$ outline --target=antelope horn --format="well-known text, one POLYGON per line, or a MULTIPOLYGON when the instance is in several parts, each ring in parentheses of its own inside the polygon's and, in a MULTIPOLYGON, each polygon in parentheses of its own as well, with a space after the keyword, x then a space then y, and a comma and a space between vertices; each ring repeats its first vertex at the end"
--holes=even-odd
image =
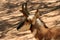
POLYGON ((27 19, 27 18, 29 14, 28 10, 27 9, 27 3, 23 3, 25 4, 22 4, 22 10, 19 10, 24 14, 25 18, 25 19, 19 23, 19 27, 18 25, 17 30, 21 28, 24 24, 27 19))
POLYGON ((22 4, 22 10, 20 10, 24 15, 24 16, 28 17, 29 13, 27 7, 27 3, 23 3, 25 4, 22 4))

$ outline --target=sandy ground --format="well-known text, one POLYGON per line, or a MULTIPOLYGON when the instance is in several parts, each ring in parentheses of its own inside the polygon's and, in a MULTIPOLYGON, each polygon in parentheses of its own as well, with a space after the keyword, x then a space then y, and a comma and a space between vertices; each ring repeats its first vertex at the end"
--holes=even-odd
MULTIPOLYGON (((18 26, 18 24, 23 19, 23 17, 20 17, 21 15, 24 15, 19 10, 21 10, 21 6, 16 6, 16 5, 14 5, 14 4, 18 3, 18 5, 20 5, 20 3, 22 3, 22 2, 27 2, 25 0, 21 0, 21 1, 18 0, 17 2, 16 0, 11 0, 9 2, 11 2, 12 4, 8 4, 6 5, 6 4, 8 1, 5 0, 0 0, 0 40, 37 40, 34 38, 34 35, 31 33, 31 31, 29 30, 30 27, 28 27, 29 25, 25 25, 20 30, 16 30, 17 25, 18 26), (9 5, 13 5, 13 7, 11 9, 9 5), (24 30, 26 30, 25 32, 24 30), (6 5, 6 6, 5 5, 6 5), (16 7, 15 6, 16 6, 16 7)), ((60 27, 60 9, 57 9, 58 10, 53 11, 46 14, 45 14, 41 16, 41 19, 43 20, 50 29, 51 27, 60 27)), ((35 13, 35 11, 32 11, 32 13, 35 13)), ((45 10, 47 10, 46 8, 45 10)), ((36 0, 35 0, 36 1, 36 0)), ((51 1, 51 0, 50 1, 51 1)), ((34 1, 33 1, 34 2, 34 1)))

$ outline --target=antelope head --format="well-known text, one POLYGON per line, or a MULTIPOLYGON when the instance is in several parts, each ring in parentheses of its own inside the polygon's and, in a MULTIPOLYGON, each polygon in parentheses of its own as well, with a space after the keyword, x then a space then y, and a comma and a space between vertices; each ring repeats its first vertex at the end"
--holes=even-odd
MULTIPOLYGON (((23 3, 25 4, 22 4, 22 10, 20 10, 23 14, 25 18, 24 18, 23 22, 22 20, 21 22, 17 28, 17 30, 21 28, 22 26, 23 24, 24 26, 24 22, 27 21, 31 24, 31 27, 34 25, 36 24, 34 23, 40 24, 38 25, 43 26, 47 28, 43 21, 40 19, 40 15, 38 11, 40 10, 37 9, 35 13, 36 14, 31 15, 28 11, 27 7, 27 3, 23 3)), ((29 29, 32 30, 31 28, 29 29)))
POLYGON ((27 3, 23 3, 25 4, 22 4, 22 10, 20 10, 23 14, 25 18, 23 19, 25 20, 22 20, 17 28, 17 30, 21 28, 24 24, 25 21, 28 21, 32 26, 34 24, 36 17, 35 15, 31 15, 28 11, 27 7, 27 3))

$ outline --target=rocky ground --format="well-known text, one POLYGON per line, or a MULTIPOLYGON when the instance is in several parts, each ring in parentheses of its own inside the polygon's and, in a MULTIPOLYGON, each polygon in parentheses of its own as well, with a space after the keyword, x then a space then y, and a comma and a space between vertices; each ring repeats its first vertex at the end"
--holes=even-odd
MULTIPOLYGON (((24 2, 26 2, 26 0, 17 0, 19 1, 15 0, 0 0, 0 40, 36 40, 33 35, 29 29, 31 27, 27 27, 30 26, 28 24, 23 26, 20 30, 16 30, 16 26, 17 27, 19 22, 24 19, 23 18, 23 17, 20 16, 23 15, 20 11, 21 10, 21 6, 20 5, 24 2), (24 32, 24 30, 25 30, 25 31, 24 32)), ((49 12, 48 13, 41 16, 41 18, 49 28, 54 27, 60 27, 60 9, 56 9, 56 10, 49 12)), ((48 0, 44 0, 42 1, 47 3, 50 2, 52 1, 51 0, 47 1, 48 0)), ((41 12, 41 10, 44 11, 51 10, 48 8, 49 9, 44 8, 46 9, 40 9, 41 12)), ((41 2, 38 0, 32 0, 32 2, 41 2)), ((55 6, 60 4, 60 2, 56 4, 51 4, 55 6)), ((35 13, 34 9, 33 11, 29 12, 31 13, 35 13)), ((51 2, 54 2, 58 0, 54 0, 51 2)), ((35 4, 34 7, 36 6, 35 4)), ((49 6, 51 6, 50 4, 49 6)))

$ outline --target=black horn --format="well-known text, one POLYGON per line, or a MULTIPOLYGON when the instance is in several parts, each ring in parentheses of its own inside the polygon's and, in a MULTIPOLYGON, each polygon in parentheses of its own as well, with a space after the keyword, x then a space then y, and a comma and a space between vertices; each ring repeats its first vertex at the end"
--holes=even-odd
POLYGON ((27 3, 23 3, 25 4, 22 4, 22 10, 20 10, 24 15, 24 16, 28 17, 29 14, 27 6, 27 3))
POLYGON ((24 24, 26 20, 27 22, 27 18, 29 14, 27 7, 27 3, 23 3, 22 6, 22 10, 19 10, 24 14, 25 18, 24 20, 20 22, 17 28, 18 31, 24 24))

